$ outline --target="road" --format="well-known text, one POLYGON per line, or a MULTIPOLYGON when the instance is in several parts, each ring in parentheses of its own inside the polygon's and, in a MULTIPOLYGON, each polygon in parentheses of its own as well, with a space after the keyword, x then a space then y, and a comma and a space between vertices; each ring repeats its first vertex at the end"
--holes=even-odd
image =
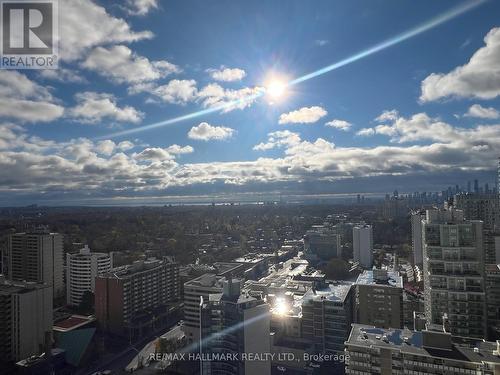
POLYGON ((119 353, 115 354, 112 358, 107 359, 103 362, 84 370, 78 372, 78 374, 85 375, 90 375, 94 373, 94 372, 107 370, 116 371, 123 371, 126 367, 137 355, 141 350, 137 348, 143 348, 156 338, 165 334, 177 326, 177 323, 167 329, 163 329, 153 333, 145 337, 129 346, 119 353))

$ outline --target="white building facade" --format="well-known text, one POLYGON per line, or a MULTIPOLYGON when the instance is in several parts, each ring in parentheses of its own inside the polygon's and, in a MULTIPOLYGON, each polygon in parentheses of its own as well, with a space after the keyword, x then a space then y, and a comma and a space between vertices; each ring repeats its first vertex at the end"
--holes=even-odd
POLYGON ((66 253, 66 280, 67 286, 66 290, 67 304, 73 306, 78 306, 81 302, 83 294, 87 291, 95 292, 95 277, 101 273, 108 272, 112 267, 112 253, 92 253, 87 245, 75 254, 66 253))
POLYGON ((372 225, 361 224, 353 227, 353 251, 354 261, 359 263, 362 267, 367 268, 372 268, 373 262, 373 234, 372 225))

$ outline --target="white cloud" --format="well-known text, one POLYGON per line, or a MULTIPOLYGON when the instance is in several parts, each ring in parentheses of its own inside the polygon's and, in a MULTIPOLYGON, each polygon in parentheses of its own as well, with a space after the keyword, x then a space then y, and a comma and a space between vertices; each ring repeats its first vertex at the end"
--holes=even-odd
POLYGON ((211 83, 198 90, 196 81, 192 79, 188 80, 182 80, 174 79, 163 85, 157 85, 150 82, 138 83, 130 87, 128 91, 132 94, 142 92, 148 93, 160 99, 165 102, 173 104, 186 104, 192 102, 200 102, 203 106, 212 108, 217 107, 223 112, 228 112, 237 109, 243 109, 251 105, 260 95, 264 90, 259 87, 244 87, 240 89, 225 89, 217 83, 211 83))
POLYGON ((149 31, 136 32, 131 30, 128 24, 122 19, 117 18, 107 13, 104 7, 100 6, 89 0, 72 0, 59 2, 60 30, 60 53, 63 60, 70 61, 74 61, 80 59, 90 49, 97 46, 106 44, 135 42, 140 40, 153 38, 153 34, 149 31))
POLYGON ((375 121, 382 122, 388 122, 396 120, 399 116, 399 114, 397 110, 387 110, 385 111, 375 119, 375 121))
POLYGON ((468 111, 465 115, 467 117, 472 117, 486 119, 496 119, 500 118, 500 112, 494 108, 492 107, 483 107, 479 104, 475 104, 470 107, 468 111))
POLYGON ((279 124, 300 123, 305 124, 309 124, 317 122, 318 120, 327 115, 327 111, 323 108, 319 106, 314 106, 310 107, 304 107, 294 111, 287 113, 281 114, 279 120, 279 124))
POLYGON ((96 146, 96 149, 98 153, 106 155, 111 155, 115 149, 117 145, 111 140, 104 140, 99 142, 96 146))
POLYGON ((282 131, 278 131, 269 133, 267 142, 263 142, 258 144, 253 147, 253 150, 258 151, 264 151, 276 148, 286 147, 290 147, 299 144, 301 141, 300 134, 286 130, 282 131))
POLYGON ((132 158, 139 161, 173 161, 177 155, 191 153, 195 150, 190 146, 185 146, 173 145, 166 148, 156 147, 150 147, 145 149, 139 153, 132 154, 132 158))
POLYGON ((361 128, 356 134, 356 135, 361 136, 371 136, 375 134, 375 133, 374 129, 370 128, 361 128))
POLYGON ((458 67, 446 74, 440 74, 434 73, 430 75, 422 82, 421 89, 422 91, 420 99, 422 102, 433 101, 447 97, 471 97, 485 99, 492 99, 500 95, 500 28, 493 28, 484 39, 486 45, 475 52, 467 64, 458 67))
POLYGON ((65 68, 60 67, 57 69, 51 69, 39 70, 39 74, 42 79, 47 79, 65 83, 87 83, 86 79, 77 73, 76 71, 65 68))
POLYGON ((75 94, 77 105, 69 110, 69 115, 79 121, 89 123, 96 123, 100 122, 104 119, 109 119, 121 122, 126 122, 137 123, 141 121, 143 117, 143 113, 130 106, 118 107, 116 99, 112 94, 89 92, 75 94))
POLYGON ((213 126, 205 122, 203 122, 196 126, 191 128, 188 133, 188 138, 196 140, 206 141, 213 140, 225 140, 231 138, 235 132, 235 130, 231 128, 222 126, 213 126))
POLYGON ((227 68, 222 66, 218 69, 209 69, 207 70, 210 74, 213 79, 219 81, 230 82, 235 81, 239 81, 246 76, 246 72, 242 69, 236 68, 227 68))
POLYGON ((244 109, 254 103, 257 98, 264 90, 260 87, 246 87, 239 89, 225 89, 215 82, 204 87, 199 91, 197 96, 202 102, 205 107, 222 107, 222 112, 228 112, 235 109, 244 109))
POLYGON ((151 61, 145 57, 139 56, 133 53, 127 46, 121 45, 117 45, 109 47, 98 47, 94 48, 82 64, 82 66, 88 69, 93 70, 102 75, 110 78, 120 83, 126 82, 131 83, 136 83, 156 80, 181 71, 179 67, 167 61, 162 60, 158 61, 151 61))
POLYGON ((160 98, 165 102, 175 104, 186 104, 195 100, 197 95, 196 80, 179 80, 175 79, 168 82, 168 84, 158 86, 153 88, 150 92, 160 98))
POLYGON ((188 145, 184 146, 180 146, 176 144, 175 144, 166 148, 166 151, 170 153, 171 154, 177 155, 186 154, 194 152, 194 150, 192 146, 188 145))
POLYGON ((25 122, 49 122, 60 118, 64 112, 64 108, 55 102, 49 91, 45 88, 32 81, 23 74, 16 71, 0 70, 0 117, 15 119, 25 122))
POLYGON ((14 70, 0 70, 0 97, 8 97, 41 100, 52 100, 52 96, 48 90, 44 87, 31 80, 25 75, 14 70))
POLYGON ((122 151, 127 151, 135 147, 134 143, 130 141, 121 141, 116 147, 122 151))
POLYGON ((143 16, 153 9, 157 9, 158 8, 158 4, 157 0, 127 0, 128 10, 130 14, 135 15, 143 16))
POLYGON ((157 148, 147 148, 142 151, 139 153, 134 155, 134 158, 138 160, 144 160, 142 161, 151 160, 170 160, 174 158, 173 155, 166 150, 165 149, 156 147, 157 148))
POLYGON ((64 112, 64 108, 58 105, 51 103, 26 100, 12 99, 0 98, 0 117, 14 118, 22 121, 31 122, 48 122, 53 121, 61 117, 64 112))
POLYGON ((326 126, 335 128, 341 130, 345 131, 349 131, 351 129, 352 125, 352 124, 344 120, 335 119, 330 121, 325 124, 326 126))
POLYGON ((485 126, 481 125, 471 128, 456 127, 443 121, 438 118, 433 118, 424 113, 417 113, 408 118, 399 116, 391 122, 387 124, 379 125, 374 128, 362 129, 363 133, 358 135, 367 135, 380 134, 390 137, 390 141, 396 143, 422 142, 427 141, 435 142, 443 144, 452 144, 457 145, 461 144, 462 149, 466 150, 474 146, 488 144, 492 141, 488 139, 495 136, 497 130, 500 130, 500 125, 485 126))
POLYGON ((255 147, 259 149, 281 148, 282 156, 274 158, 259 158, 249 161, 187 163, 181 164, 176 157, 193 150, 188 146, 147 147, 127 156, 113 141, 102 141, 95 143, 91 140, 83 138, 60 142, 30 136, 18 125, 0 123, 0 189, 5 192, 27 192, 31 194, 55 192, 79 193, 83 196, 117 196, 164 192, 166 188, 191 186, 201 189, 200 184, 233 184, 238 185, 281 182, 330 182, 358 177, 425 174, 426 175, 459 171, 493 171, 500 146, 500 125, 482 125, 469 128, 455 127, 449 124, 439 125, 440 121, 423 114, 416 114, 406 118, 400 117, 385 126, 394 128, 390 132, 395 141, 420 140, 418 145, 397 145, 366 147, 338 147, 323 138, 308 141, 302 140, 297 133, 283 131, 270 133, 266 139, 269 146, 255 147), (436 124, 436 135, 431 135, 436 124))

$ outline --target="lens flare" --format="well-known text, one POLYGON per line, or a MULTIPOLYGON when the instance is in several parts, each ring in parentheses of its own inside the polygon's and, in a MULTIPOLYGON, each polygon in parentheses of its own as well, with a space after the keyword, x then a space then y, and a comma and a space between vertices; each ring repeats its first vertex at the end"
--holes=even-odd
POLYGON ((488 1, 489 0, 475 0, 461 5, 450 10, 424 23, 397 36, 384 41, 367 49, 342 60, 330 65, 292 80, 287 84, 294 85, 324 74, 364 58, 400 43, 420 34, 436 27, 488 1))
POLYGON ((268 95, 273 99, 278 99, 284 95, 287 84, 278 80, 273 80, 267 85, 266 90, 266 94, 268 95))
POLYGON ((233 107, 242 103, 247 103, 261 97, 265 94, 269 94, 271 98, 277 99, 286 93, 287 88, 316 77, 340 68, 405 41, 420 34, 432 29, 461 15, 487 2, 489 0, 473 0, 456 7, 420 25, 353 55, 327 66, 282 84, 277 81, 275 83, 271 82, 265 89, 258 93, 245 98, 229 102, 219 106, 205 109, 185 115, 161 121, 155 123, 110 134, 96 138, 97 140, 113 138, 145 131, 178 123, 183 121, 192 119, 233 107))

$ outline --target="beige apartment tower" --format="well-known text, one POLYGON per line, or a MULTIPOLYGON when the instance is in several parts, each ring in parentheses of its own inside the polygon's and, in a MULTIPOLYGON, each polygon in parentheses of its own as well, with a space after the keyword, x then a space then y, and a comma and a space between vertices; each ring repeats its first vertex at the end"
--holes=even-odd
POLYGON ((56 233, 51 233, 44 228, 38 228, 29 232, 19 233, 9 235, 7 257, 7 267, 6 272, 8 279, 16 281, 23 281, 48 284, 53 287, 53 293, 54 299, 59 299, 64 297, 65 291, 63 279, 63 235, 56 233))

